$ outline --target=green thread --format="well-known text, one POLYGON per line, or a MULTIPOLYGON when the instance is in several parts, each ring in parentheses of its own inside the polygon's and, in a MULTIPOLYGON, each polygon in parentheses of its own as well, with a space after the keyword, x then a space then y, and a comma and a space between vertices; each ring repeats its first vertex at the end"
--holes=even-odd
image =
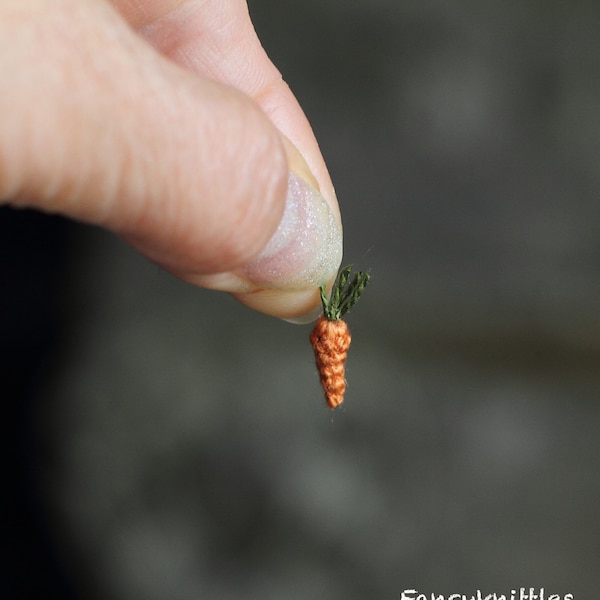
POLYGON ((325 318, 332 321, 336 321, 346 314, 357 302, 368 283, 370 279, 370 274, 363 272, 356 272, 352 280, 348 283, 353 265, 348 265, 340 271, 333 286, 329 299, 327 298, 325 285, 320 287, 320 294, 325 318))

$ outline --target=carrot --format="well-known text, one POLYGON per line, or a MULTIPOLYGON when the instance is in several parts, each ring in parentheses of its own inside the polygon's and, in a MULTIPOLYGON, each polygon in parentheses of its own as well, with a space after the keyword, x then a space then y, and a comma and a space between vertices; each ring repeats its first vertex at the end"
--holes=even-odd
POLYGON ((325 286, 321 286, 320 291, 323 308, 323 314, 317 321, 309 337, 315 356, 315 360, 328 407, 334 409, 343 403, 346 386, 345 373, 345 364, 351 340, 351 336, 348 326, 341 317, 349 311, 356 303, 370 279, 370 275, 362 272, 357 272, 348 284, 352 265, 341 270, 332 288, 330 299, 326 295, 325 286))

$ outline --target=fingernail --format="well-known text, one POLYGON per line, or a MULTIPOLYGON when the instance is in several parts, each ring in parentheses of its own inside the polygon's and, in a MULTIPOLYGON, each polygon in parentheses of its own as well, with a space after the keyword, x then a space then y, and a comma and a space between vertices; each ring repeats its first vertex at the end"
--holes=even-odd
POLYGON ((282 219, 276 232, 255 260, 244 268, 242 275, 254 284, 266 289, 276 289, 284 291, 302 291, 316 288, 328 282, 337 271, 342 257, 342 229, 326 201, 318 190, 291 171, 288 178, 286 205, 282 219))

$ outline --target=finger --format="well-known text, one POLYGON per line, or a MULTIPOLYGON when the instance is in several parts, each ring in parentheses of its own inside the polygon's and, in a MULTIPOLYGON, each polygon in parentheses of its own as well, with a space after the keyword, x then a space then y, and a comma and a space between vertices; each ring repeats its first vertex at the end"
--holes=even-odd
POLYGON ((3 92, 0 96, 0 114, 10 116, 0 129, 1 196, 21 205, 31 204, 110 228, 133 241, 154 260, 177 272, 209 273, 242 266, 255 257, 274 232, 283 213, 288 164, 279 133, 250 100, 233 90, 197 77, 163 59, 131 33, 109 6, 95 2, 63 0, 29 9, 30 2, 20 3, 17 10, 6 10, 1 27, 3 92))
POLYGON ((315 286, 315 278, 307 277, 300 285, 297 277, 288 278, 282 271, 270 271, 270 283, 275 284, 275 291, 268 285, 251 293, 239 290, 239 280, 235 279, 236 274, 221 275, 217 278, 196 280, 198 284, 231 290, 241 302, 258 309, 263 305, 280 314, 286 306, 289 315, 312 314, 314 308, 320 306, 320 297, 315 288, 325 282, 331 283, 337 273, 342 254, 342 232, 338 205, 329 175, 311 128, 297 101, 260 44, 249 17, 246 2, 242 0, 192 0, 182 3, 172 0, 163 0, 134 4, 124 0, 113 0, 117 6, 134 27, 166 57, 203 76, 235 87, 254 99, 270 119, 292 143, 287 146, 291 170, 299 173, 308 181, 316 180, 316 187, 322 192, 337 223, 337 228, 327 227, 328 221, 322 223, 322 230, 329 232, 323 251, 323 243, 313 242, 313 264, 316 256, 322 268, 312 271, 320 274, 322 280, 315 286), (295 294, 285 293, 294 287, 298 287, 295 294))
POLYGON ((334 214, 339 220, 339 210, 331 180, 311 127, 296 99, 265 52, 253 28, 245 0, 155 0, 133 3, 128 0, 112 0, 133 27, 169 59, 203 76, 232 86, 254 99, 268 117, 299 151, 318 183, 318 187, 330 205, 334 214))
MULTIPOLYGON (((284 260, 297 247, 277 242, 279 271, 270 271, 289 297, 289 302, 278 301, 276 290, 264 294, 252 277, 265 278, 268 267, 273 265, 273 255, 264 256, 265 245, 272 248, 279 232, 290 237, 290 227, 282 227, 281 217, 290 211, 288 167, 303 160, 250 98, 230 88, 202 78, 164 59, 130 31, 106 4, 82 0, 58 0, 50 5, 23 1, 3 3, 0 24, 0 70, 6 74, 0 99, 0 115, 10 115, 0 130, 0 197, 16 205, 37 207, 110 228, 121 235, 155 261, 188 281, 253 297, 246 304, 274 316, 292 318, 311 309, 318 302, 306 281, 327 279, 335 266, 319 263, 326 237, 316 236, 312 250, 294 255, 310 277, 295 288, 285 284, 295 275, 285 268, 294 262, 284 260)), ((319 194, 305 193, 319 205, 319 194)), ((300 232, 307 226, 295 218, 300 232)), ((318 213, 304 210, 306 218, 318 213)))

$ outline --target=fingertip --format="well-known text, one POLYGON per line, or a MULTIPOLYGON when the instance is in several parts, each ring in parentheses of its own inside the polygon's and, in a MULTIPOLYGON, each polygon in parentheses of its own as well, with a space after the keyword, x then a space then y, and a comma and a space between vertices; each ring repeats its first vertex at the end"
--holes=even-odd
POLYGON ((256 292, 244 294, 233 294, 233 297, 246 306, 258 312, 297 324, 304 324, 309 323, 317 318, 321 311, 321 303, 319 290, 315 289, 299 292, 284 292, 276 290, 267 290, 263 289, 256 292))
POLYGON ((342 257, 342 228, 333 215, 328 204, 318 191, 294 173, 288 175, 288 189, 284 215, 275 233, 256 258, 241 268, 233 271, 207 275, 188 275, 185 279, 198 285, 229 292, 241 302, 254 310, 296 323, 305 323, 315 319, 320 313, 320 287, 325 284, 329 288, 336 276, 342 257))

